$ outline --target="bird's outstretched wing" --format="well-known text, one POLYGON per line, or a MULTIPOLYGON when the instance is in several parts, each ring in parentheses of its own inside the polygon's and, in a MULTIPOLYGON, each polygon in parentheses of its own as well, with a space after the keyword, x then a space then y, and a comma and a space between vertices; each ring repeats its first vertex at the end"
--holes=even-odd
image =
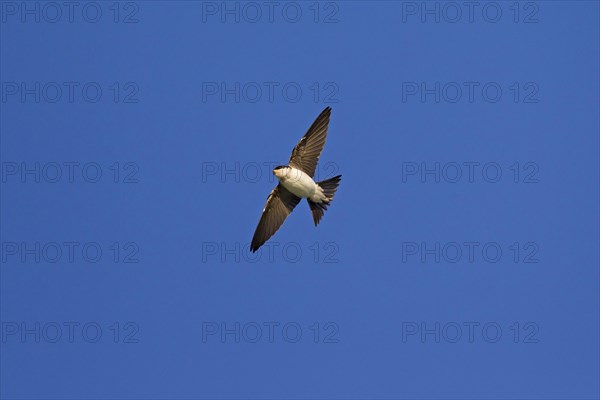
POLYGON ((268 240, 280 227, 288 216, 299 202, 300 198, 296 196, 280 184, 272 190, 269 196, 253 237, 250 248, 253 253, 268 240))
POLYGON ((313 178, 319 158, 325 144, 331 112, 331 108, 327 106, 316 119, 302 138, 298 143, 293 150, 288 164, 293 167, 301 170, 313 178))

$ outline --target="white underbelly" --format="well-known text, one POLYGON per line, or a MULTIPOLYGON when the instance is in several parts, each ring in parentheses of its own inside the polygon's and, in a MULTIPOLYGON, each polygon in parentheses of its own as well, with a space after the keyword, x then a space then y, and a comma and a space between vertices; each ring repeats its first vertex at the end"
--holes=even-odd
POLYGON ((317 185, 312 178, 302 171, 294 168, 292 168, 288 173, 284 179, 280 180, 283 186, 292 193, 299 197, 306 198, 311 198, 314 196, 317 189, 317 185))

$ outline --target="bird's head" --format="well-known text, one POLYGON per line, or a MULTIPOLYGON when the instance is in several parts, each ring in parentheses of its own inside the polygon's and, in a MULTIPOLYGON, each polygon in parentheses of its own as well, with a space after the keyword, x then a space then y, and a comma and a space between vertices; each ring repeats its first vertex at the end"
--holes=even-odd
POLYGON ((273 169, 273 174, 279 179, 281 179, 285 177, 289 168, 288 166, 278 166, 273 169))

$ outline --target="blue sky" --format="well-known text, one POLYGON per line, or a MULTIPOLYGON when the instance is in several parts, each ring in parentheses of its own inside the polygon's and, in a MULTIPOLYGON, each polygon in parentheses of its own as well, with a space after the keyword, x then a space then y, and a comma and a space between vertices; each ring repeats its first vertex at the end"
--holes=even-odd
POLYGON ((0 397, 5 398, 378 398, 419 399, 516 398, 594 399, 599 394, 599 7, 597 2, 480 2, 471 7, 457 2, 164 2, 160 1, 59 3, 1 1, 0 5, 1 311, 0 397), (286 163, 294 145, 325 106, 333 107, 328 139, 317 170, 320 180, 339 173, 343 178, 335 200, 315 229, 306 202, 300 204, 274 237, 255 256, 247 250, 266 198, 274 186, 271 166, 286 163))

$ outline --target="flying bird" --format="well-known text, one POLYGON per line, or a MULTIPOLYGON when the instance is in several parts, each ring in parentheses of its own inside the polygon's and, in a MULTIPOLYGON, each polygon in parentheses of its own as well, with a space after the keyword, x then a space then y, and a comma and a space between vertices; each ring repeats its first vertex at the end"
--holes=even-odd
POLYGON ((326 107, 316 119, 305 134, 293 149, 288 165, 278 166, 273 169, 273 173, 277 178, 279 182, 269 195, 253 237, 250 248, 252 252, 256 252, 280 227, 302 198, 306 198, 309 204, 315 226, 317 226, 331 202, 332 201, 341 179, 341 175, 316 183, 313 178, 319 158, 325 144, 331 112, 331 107, 326 107))

